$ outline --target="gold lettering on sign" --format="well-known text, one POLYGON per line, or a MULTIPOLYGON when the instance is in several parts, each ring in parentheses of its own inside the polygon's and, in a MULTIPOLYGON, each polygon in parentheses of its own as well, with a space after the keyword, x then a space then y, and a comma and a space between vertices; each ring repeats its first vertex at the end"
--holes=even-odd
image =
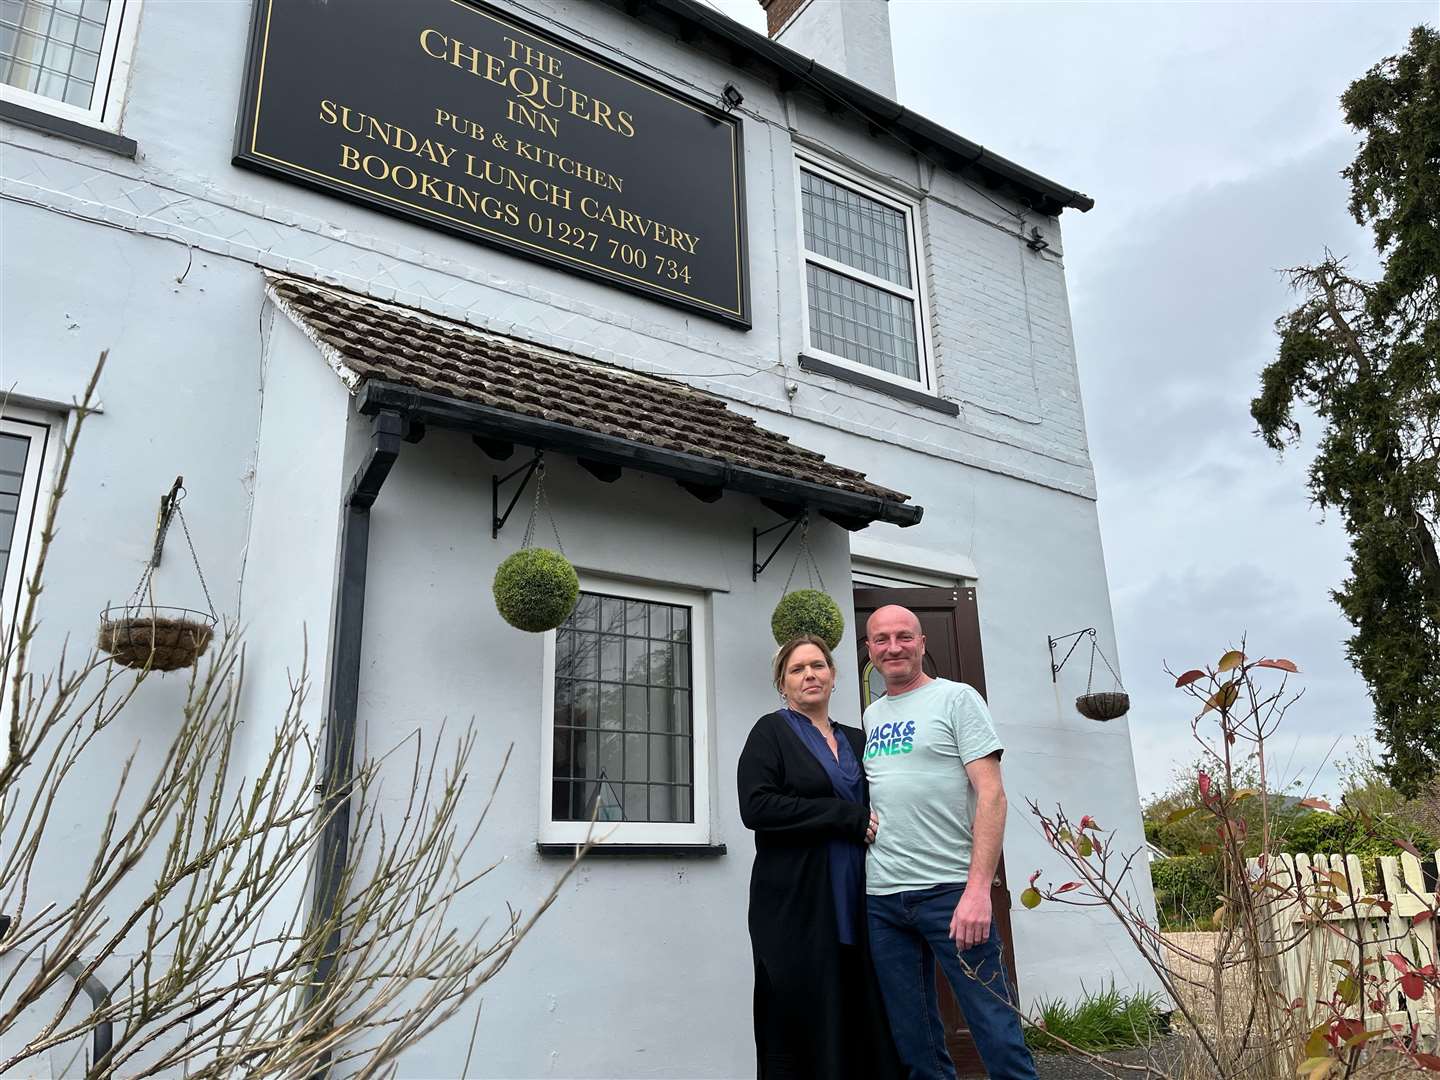
POLYGON ((427 56, 504 88, 514 95, 506 104, 506 118, 512 122, 550 136, 559 136, 559 118, 556 113, 569 115, 630 139, 635 135, 634 118, 628 111, 615 109, 610 104, 565 84, 560 59, 518 40, 506 37, 508 56, 499 56, 446 35, 433 28, 426 28, 419 34, 419 46, 427 56))

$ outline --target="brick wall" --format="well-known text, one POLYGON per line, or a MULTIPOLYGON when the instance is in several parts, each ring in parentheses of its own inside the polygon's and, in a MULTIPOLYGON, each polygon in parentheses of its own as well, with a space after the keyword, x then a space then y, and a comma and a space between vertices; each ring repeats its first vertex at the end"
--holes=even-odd
POLYGON ((761 5, 765 10, 767 17, 767 32, 773 39, 789 20, 808 0, 760 0, 761 5))

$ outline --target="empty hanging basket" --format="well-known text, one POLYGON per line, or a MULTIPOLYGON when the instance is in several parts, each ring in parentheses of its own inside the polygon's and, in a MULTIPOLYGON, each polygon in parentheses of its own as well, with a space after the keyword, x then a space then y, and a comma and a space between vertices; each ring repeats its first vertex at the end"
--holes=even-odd
POLYGON ((1088 693, 1077 696, 1075 704, 1077 711, 1086 718, 1097 721, 1107 721, 1119 718, 1129 712, 1130 702, 1129 694, 1122 691, 1088 693))
POLYGON ((1075 698, 1075 709, 1085 718, 1103 722, 1119 718, 1129 712, 1130 702, 1129 694, 1124 691, 1118 675, 1106 656, 1098 647, 1096 630, 1092 627, 1056 638, 1048 638, 1051 657, 1052 679, 1058 680, 1059 673, 1074 652, 1081 640, 1088 636, 1091 648, 1086 692, 1075 698), (1113 691, 1093 692, 1094 664, 1097 655, 1110 673, 1116 687, 1113 691), (1054 659, 1057 646, 1068 639, 1074 639, 1064 657, 1057 664, 1054 659))
POLYGON ((102 610, 97 644, 115 663, 135 669, 167 672, 193 667, 212 641, 218 620, 180 505, 184 495, 183 478, 177 477, 168 494, 162 498, 153 552, 130 599, 125 605, 108 607, 102 610), (175 518, 179 518, 196 572, 209 609, 208 613, 181 607, 158 606, 153 603, 153 574, 159 563, 168 529, 175 518))
POLYGON ((98 644, 115 662, 127 667, 167 672, 194 666, 213 638, 216 619, 204 613, 183 608, 149 606, 142 608, 111 607, 102 612, 98 644))

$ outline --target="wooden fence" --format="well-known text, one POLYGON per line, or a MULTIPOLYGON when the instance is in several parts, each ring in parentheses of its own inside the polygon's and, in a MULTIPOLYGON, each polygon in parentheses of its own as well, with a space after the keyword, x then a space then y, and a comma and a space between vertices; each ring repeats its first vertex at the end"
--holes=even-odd
MULTIPOLYGON (((1278 951, 1279 984, 1288 1001, 1299 1000, 1307 1011, 1315 1009, 1317 999, 1329 1001, 1346 973, 1339 960, 1361 967, 1362 955, 1371 962, 1363 970, 1379 974, 1387 987, 1393 986, 1399 973, 1390 963, 1376 960, 1394 952, 1416 967, 1437 962, 1436 920, 1427 918, 1415 926, 1414 917, 1434 906, 1436 890, 1435 861, 1440 853, 1428 857, 1429 879, 1419 859, 1407 853, 1398 857, 1362 858, 1357 856, 1277 855, 1270 864, 1269 879, 1276 887, 1262 889, 1271 946, 1278 951), (1380 880, 1374 880, 1377 862, 1380 880)), ((1430 990, 1414 1001, 1397 990, 1385 994, 1385 1023, 1417 1026, 1422 1033, 1435 1035, 1440 1001, 1430 990)), ((1253 880, 1261 881, 1262 869, 1253 858, 1248 865, 1253 880)))

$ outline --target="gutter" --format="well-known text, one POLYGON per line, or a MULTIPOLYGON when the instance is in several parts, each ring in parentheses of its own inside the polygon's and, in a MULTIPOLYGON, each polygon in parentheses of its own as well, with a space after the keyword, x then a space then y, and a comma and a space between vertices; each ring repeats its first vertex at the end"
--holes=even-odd
POLYGON ((852 106, 874 124, 900 130, 914 138, 903 140, 914 149, 934 147, 1035 198, 1031 208, 1053 215, 1068 207, 1087 212, 1095 206, 1094 198, 1049 179, 955 133, 825 66, 709 9, 701 0, 649 0, 643 5, 631 0, 606 0, 637 18, 654 23, 653 12, 662 11, 685 25, 700 27, 780 72, 782 84, 787 80, 820 88, 852 106))
POLYGON ((919 523, 924 513, 922 506, 786 477, 685 452, 676 451, 492 407, 421 391, 371 378, 358 391, 357 408, 366 415, 393 411, 413 422, 490 437, 630 469, 666 476, 688 486, 739 491, 772 503, 814 509, 852 532, 879 520, 905 527, 919 523))

